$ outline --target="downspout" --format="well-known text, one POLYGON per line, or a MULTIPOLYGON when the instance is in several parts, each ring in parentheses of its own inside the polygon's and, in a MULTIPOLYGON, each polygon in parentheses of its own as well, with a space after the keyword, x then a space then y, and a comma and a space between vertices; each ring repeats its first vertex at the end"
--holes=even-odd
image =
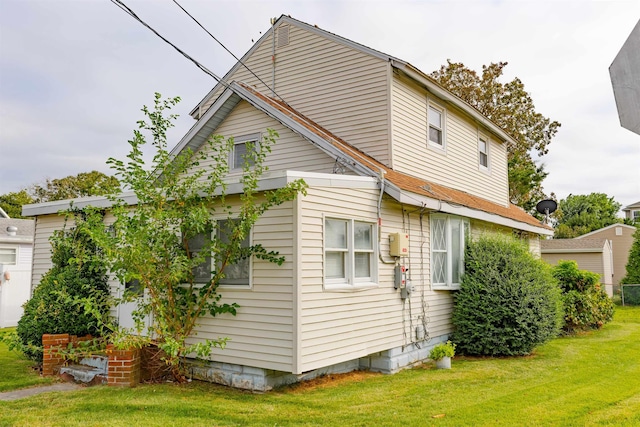
POLYGON ((384 176, 386 172, 382 169, 380 169, 379 179, 380 185, 380 192, 377 205, 378 227, 378 253, 380 261, 384 264, 395 264, 398 262, 395 260, 385 260, 382 254, 381 249, 381 232, 382 224, 381 209, 381 205, 385 187, 385 181, 384 176))

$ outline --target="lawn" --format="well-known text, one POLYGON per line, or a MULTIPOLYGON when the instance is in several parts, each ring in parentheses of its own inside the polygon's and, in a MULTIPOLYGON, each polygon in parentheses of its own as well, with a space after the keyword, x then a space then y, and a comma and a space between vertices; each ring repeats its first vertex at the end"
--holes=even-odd
MULTIPOLYGON (((39 385, 46 385, 54 382, 56 378, 42 378, 32 369, 33 363, 23 358, 17 356, 16 352, 10 352, 4 343, 0 343, 0 392, 24 388, 39 385)), ((11 332, 16 328, 3 328, 0 333, 7 333, 11 332)))
MULTIPOLYGON (((619 307, 613 322, 598 331, 576 337, 557 339, 537 349, 533 355, 524 358, 485 359, 455 358, 451 371, 434 370, 431 364, 389 376, 369 373, 358 373, 324 379, 263 394, 254 394, 205 383, 197 382, 182 386, 169 384, 140 386, 133 389, 115 389, 102 386, 64 393, 49 393, 14 402, 0 402, 0 426, 242 426, 246 425, 267 426, 466 426, 587 426, 594 425, 640 426, 640 308, 619 307)), ((3 357, 1 371, 17 362, 3 357)))

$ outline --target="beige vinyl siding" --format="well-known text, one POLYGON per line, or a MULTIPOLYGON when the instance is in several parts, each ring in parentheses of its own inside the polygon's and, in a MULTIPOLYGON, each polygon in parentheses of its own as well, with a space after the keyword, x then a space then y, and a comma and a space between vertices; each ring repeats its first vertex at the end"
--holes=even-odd
POLYGON ((506 206, 508 202, 508 186, 506 145, 489 136, 489 170, 480 170, 478 158, 478 136, 481 129, 459 112, 427 94, 425 90, 394 74, 392 84, 392 105, 391 110, 393 125, 393 165, 395 170, 405 173, 479 196, 498 204, 506 206), (427 147, 427 108, 428 102, 445 109, 444 120, 444 128, 445 150, 427 147))
POLYGON ((610 240, 613 254, 613 284, 617 286, 626 275, 626 267, 633 240, 633 234, 636 228, 622 224, 602 228, 588 234, 577 238, 605 238, 610 240), (618 228, 620 235, 615 233, 618 228))
POLYGON ((414 295, 404 305, 400 297, 400 291, 393 288, 393 264, 378 263, 378 286, 359 290, 328 290, 323 287, 323 222, 325 217, 352 219, 375 223, 377 219, 376 207, 379 190, 375 188, 309 188, 308 196, 302 199, 301 220, 302 237, 301 264, 301 316, 300 321, 301 341, 300 352, 302 372, 354 359, 407 344, 414 340, 416 327, 426 318, 428 332, 432 337, 450 333, 452 329, 450 318, 452 306, 452 297, 450 291, 431 291, 430 286, 429 215, 422 216, 422 232, 420 228, 420 215, 415 210, 403 220, 401 208, 398 204, 385 198, 382 205, 382 228, 381 251, 384 258, 389 260, 388 234, 406 229, 410 235, 410 256, 403 262, 410 268, 411 280, 415 287, 414 295))
MULTIPOLYGON (((214 339, 227 336, 230 340, 224 350, 215 349, 210 359, 221 362, 237 364, 289 372, 293 371, 293 310, 294 268, 295 264, 293 249, 293 202, 288 202, 280 206, 270 209, 258 220, 252 231, 252 244, 261 244, 268 250, 275 250, 286 258, 282 266, 252 258, 252 285, 250 289, 246 288, 220 287, 219 292, 223 297, 221 302, 236 303, 240 305, 235 316, 224 314, 214 318, 210 316, 203 317, 193 339, 214 339)), ((238 206, 239 199, 235 197, 228 200, 232 206, 238 206)))
MULTIPOLYGON (((267 129, 273 129, 279 134, 271 152, 267 156, 264 164, 268 167, 270 172, 286 170, 294 170, 312 172, 332 173, 336 161, 299 135, 264 113, 256 109, 246 101, 241 101, 231 112, 215 132, 216 135, 221 135, 226 138, 233 137, 238 137, 260 133, 264 136, 267 135, 267 129)), ((211 166, 211 162, 201 162, 199 166, 205 168, 211 166)), ((231 177, 240 175, 240 171, 229 175, 231 177)))
POLYGON ((50 214, 36 217, 32 266, 32 280, 31 284, 32 290, 36 288, 44 274, 52 267, 51 256, 51 246, 49 240, 55 230, 63 229, 64 223, 64 217, 57 214, 50 214))
POLYGON ((601 283, 607 283, 607 277, 605 269, 605 260, 607 263, 610 261, 605 259, 605 254, 602 252, 580 253, 575 252, 573 253, 563 252, 565 253, 543 253, 542 257, 544 261, 552 265, 557 265, 558 262, 562 260, 573 260, 577 262, 579 269, 593 272, 599 274, 600 276, 601 283))
MULTIPOLYGON (((289 105, 336 135, 385 163, 389 162, 389 127, 388 110, 389 100, 388 77, 389 63, 292 24, 290 28, 289 45, 276 49, 276 79, 275 90, 289 105)), ((272 86, 272 43, 270 33, 246 61, 247 66, 267 84, 272 86)), ((271 92, 244 67, 240 67, 229 79, 244 82, 255 87, 266 95, 272 96, 271 92)), ((215 93, 202 108, 203 114, 221 93, 215 93)))

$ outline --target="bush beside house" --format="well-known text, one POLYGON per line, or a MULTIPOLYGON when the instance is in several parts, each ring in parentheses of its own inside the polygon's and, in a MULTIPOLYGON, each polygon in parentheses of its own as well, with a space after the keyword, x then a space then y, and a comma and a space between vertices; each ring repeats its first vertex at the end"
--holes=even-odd
POLYGON ((99 214, 75 213, 75 227, 56 231, 50 240, 52 245, 52 268, 43 276, 32 297, 24 306, 24 313, 17 326, 17 347, 29 358, 41 362, 43 357, 42 342, 42 335, 64 333, 80 336, 90 334, 97 337, 100 333, 95 314, 85 311, 83 306, 75 302, 79 297, 96 301, 95 306, 102 307, 103 315, 107 315, 108 305, 103 303, 109 294, 105 264, 97 247, 87 231, 92 222, 103 220, 99 214))
POLYGON ((535 347, 557 336, 562 324, 562 307, 559 288, 547 265, 532 255, 524 244, 512 238, 495 235, 486 235, 469 243, 465 256, 465 271, 459 292, 456 297, 452 320, 456 329, 452 337, 460 352, 471 355, 508 356, 529 354, 535 347))

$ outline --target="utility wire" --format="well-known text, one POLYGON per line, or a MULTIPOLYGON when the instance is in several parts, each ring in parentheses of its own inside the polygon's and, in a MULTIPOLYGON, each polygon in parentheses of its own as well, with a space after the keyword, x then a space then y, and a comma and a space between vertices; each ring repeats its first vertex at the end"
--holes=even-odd
POLYGON ((109 0, 114 4, 137 21, 143 25, 168 44, 208 75, 212 77, 217 81, 222 84, 226 87, 229 85, 214 73, 192 57, 179 48, 159 33, 153 28, 136 15, 134 11, 127 6, 120 0, 109 0))
POLYGON ((281 100, 286 103, 282 97, 281 97, 266 83, 244 63, 235 55, 221 42, 210 32, 193 16, 176 0, 171 0, 186 14, 201 28, 223 48, 239 63, 243 66, 257 79, 267 88, 275 94, 281 100))

